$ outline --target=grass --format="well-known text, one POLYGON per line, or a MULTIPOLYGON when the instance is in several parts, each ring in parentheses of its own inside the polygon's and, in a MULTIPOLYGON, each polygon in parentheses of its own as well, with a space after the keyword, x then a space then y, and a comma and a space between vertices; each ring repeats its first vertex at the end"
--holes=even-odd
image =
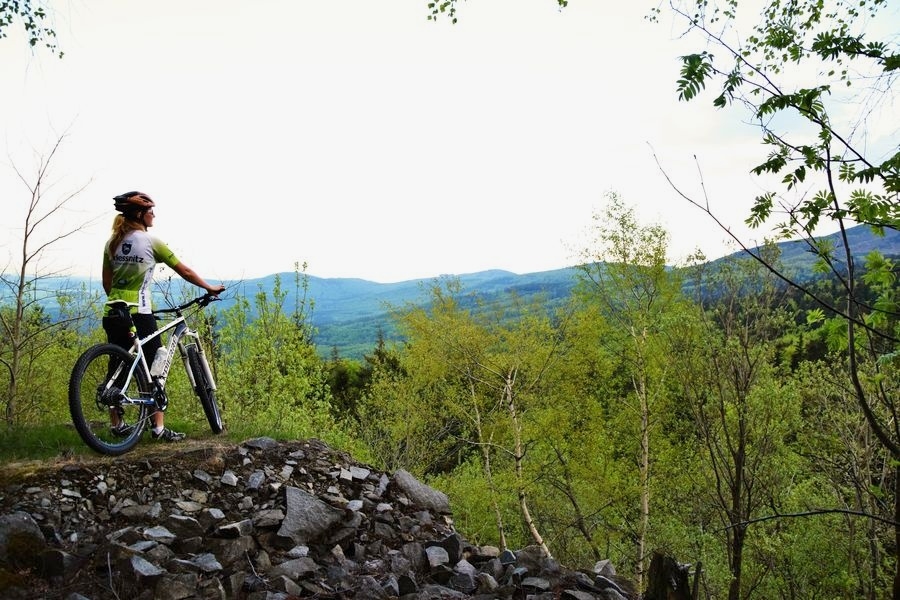
POLYGON ((90 453, 91 451, 81 440, 73 426, 61 424, 54 425, 3 427, 0 431, 0 457, 5 463, 20 460, 39 460, 90 453))
MULTIPOLYGON (((95 458, 100 456, 84 444, 71 423, 49 424, 8 427, 0 426, 0 464, 34 461, 47 462, 81 457, 95 458)), ((176 430, 187 433, 188 440, 195 442, 239 443, 255 437, 271 437, 276 440, 299 439, 310 437, 307 432, 290 427, 261 427, 258 422, 238 422, 230 427, 226 418, 226 431, 220 435, 212 434, 205 420, 180 418, 174 415, 167 415, 166 425, 176 430)), ((370 458, 363 447, 348 436, 332 431, 315 436, 333 447, 351 452, 359 460, 370 458)), ((149 445, 158 446, 160 442, 153 442, 146 434, 136 448, 149 445)))
MULTIPOLYGON (((0 429, 0 461, 4 463, 35 460, 48 461, 53 459, 68 458, 76 456, 88 456, 95 457, 99 455, 86 446, 71 424, 50 424, 46 425, 20 426, 0 429)), ((213 436, 208 428, 202 429, 193 424, 181 423, 176 419, 172 419, 167 425, 179 431, 185 431, 191 439, 214 438, 221 441, 239 441, 228 432, 220 436, 213 436)), ((152 443, 146 433, 139 445, 152 443)))

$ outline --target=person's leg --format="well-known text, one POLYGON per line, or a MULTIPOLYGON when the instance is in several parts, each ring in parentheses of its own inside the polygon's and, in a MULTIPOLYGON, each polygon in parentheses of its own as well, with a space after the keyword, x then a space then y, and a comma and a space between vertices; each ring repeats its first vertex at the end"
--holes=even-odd
MULTIPOLYGON (((186 434, 175 432, 166 428, 164 424, 164 413, 160 411, 156 411, 151 416, 153 423, 151 435, 154 439, 165 441, 178 441, 184 438, 186 434)), ((157 331, 157 321, 155 316, 144 314, 134 315, 134 321, 139 337, 144 338, 157 331)), ((162 339, 158 336, 146 343, 143 347, 148 363, 152 362, 158 350, 162 345, 162 339)))
MULTIPOLYGON (((156 332, 157 330, 157 321, 155 316, 151 314, 136 314, 132 316, 138 337, 142 339, 156 332)), ((162 344, 160 337, 158 336, 142 345, 148 365, 152 363, 156 353, 162 344)))
MULTIPOLYGON (((115 313, 103 317, 102 321, 102 325, 107 337, 107 342, 117 345, 127 350, 131 348, 132 344, 132 340, 130 332, 131 324, 130 318, 124 313, 115 313)), ((123 436, 128 435, 127 426, 122 419, 121 409, 111 407, 109 411, 110 423, 112 431, 123 436)), ((111 359, 108 368, 107 377, 111 376, 119 362, 111 359)))
MULTIPOLYGON (((154 315, 150 314, 135 314, 133 317, 138 336, 143 339, 157 331, 157 321, 154 315)), ((158 335, 143 345, 143 349, 146 360, 148 364, 152 364, 158 350, 162 345, 161 339, 158 335)), ((164 426, 164 412, 156 411, 151 416, 154 425, 154 429, 162 429, 164 426)))

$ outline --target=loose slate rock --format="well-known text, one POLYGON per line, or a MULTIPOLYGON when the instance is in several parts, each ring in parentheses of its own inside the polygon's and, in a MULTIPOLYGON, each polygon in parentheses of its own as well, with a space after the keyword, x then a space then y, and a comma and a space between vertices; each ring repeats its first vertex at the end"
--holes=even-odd
POLYGON ((454 529, 448 496, 420 482, 408 472, 382 473, 317 440, 277 442, 269 438, 257 438, 232 447, 202 447, 181 451, 172 445, 131 460, 129 456, 41 470, 0 481, 0 575, 4 576, 0 597, 57 600, 163 599, 168 600, 315 598, 329 600, 490 598, 500 600, 553 597, 575 600, 632 600, 638 597, 630 583, 615 575, 609 564, 597 563, 594 573, 568 571, 530 547, 525 551, 472 546, 454 529), (1 563, 13 554, 17 571, 10 574, 1 563), (616 585, 599 586, 604 576, 616 585))
POLYGON ((393 477, 393 481, 409 498, 416 505, 430 509, 439 514, 449 514, 451 511, 448 497, 443 493, 420 482, 416 478, 406 471, 401 469, 396 472, 393 477))

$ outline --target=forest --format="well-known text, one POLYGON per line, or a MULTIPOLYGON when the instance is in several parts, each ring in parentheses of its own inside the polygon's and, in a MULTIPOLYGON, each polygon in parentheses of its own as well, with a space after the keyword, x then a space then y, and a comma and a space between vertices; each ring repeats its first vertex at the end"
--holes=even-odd
MULTIPOLYGON (((396 307, 392 314, 402 342, 379 341, 360 361, 324 354, 315 346, 303 268, 268 292, 239 298, 225 310, 207 310, 196 323, 206 336, 228 434, 236 438, 262 434, 287 439, 318 438, 384 470, 405 468, 449 495, 457 528, 474 542, 508 548, 534 546, 573 568, 609 558, 619 572, 643 587, 650 555, 657 550, 692 566, 705 598, 900 598, 900 294, 897 259, 875 250, 859 257, 845 231, 862 224, 876 234, 900 228, 900 157, 895 132, 868 129, 878 113, 893 103, 897 68, 895 11, 884 0, 768 2, 750 26, 736 16, 745 3, 674 0, 653 13, 672 17, 699 50, 682 56, 674 93, 686 103, 703 99, 758 131, 763 159, 748 168, 760 185, 745 223, 806 245, 820 277, 801 282, 781 263, 776 244, 753 248, 734 238, 742 252, 710 269, 701 255, 674 271, 666 266, 668 234, 662 225, 639 222, 629 201, 610 191, 595 217, 572 296, 551 305, 534 298, 479 299, 451 278, 435 282, 424 304, 396 307), (838 243, 823 242, 812 234, 826 222, 839 232, 838 243)), ((21 244, 3 273, 0 306, 0 397, 3 419, 0 449, 7 459, 84 452, 70 426, 65 400, 70 367, 87 345, 102 340, 98 322, 103 299, 83 288, 56 292, 53 319, 42 307, 46 274, 35 269, 42 252, 67 234, 45 233, 40 224, 63 205, 44 185, 55 147, 32 175, 18 173, 27 188, 21 244)), ((0 34, 19 11, 37 42, 56 52, 52 34, 28 3, 0 6, 0 34)), ((687 192, 661 167, 676 196, 704 213, 707 225, 732 234, 705 193, 699 167, 697 193, 687 192)), ((202 437, 202 412, 190 401, 174 401, 166 421, 202 437)), ((455 0, 429 3, 433 18, 461 18, 455 0)), ((170 398, 191 398, 182 372, 167 383, 170 398)), ((177 299, 189 293, 171 281, 160 281, 159 294, 177 299)))
MULTIPOLYGON (((835 311, 823 310, 764 266, 779 266, 777 245, 761 249, 765 263, 737 254, 712 269, 703 261, 675 271, 665 266, 667 232, 661 226, 638 223, 633 208, 613 193, 595 223, 595 246, 586 250, 575 291, 563 305, 513 297, 482 303, 450 276, 433 284, 427 304, 397 307, 393 314, 403 342, 381 341, 361 362, 334 356, 324 359, 313 343, 308 301, 285 306, 288 286, 303 298, 304 273, 252 298, 240 297, 226 310, 208 310, 195 322, 206 334, 229 438, 264 434, 284 439, 320 438, 384 469, 408 469, 450 495, 457 527, 475 542, 513 548, 536 545, 568 566, 585 566, 609 558, 620 572, 641 581, 653 551, 662 551, 697 568, 708 598, 879 598, 890 585, 896 550, 893 522, 896 472, 891 454, 871 431, 851 383, 853 367, 877 419, 891 424, 898 389, 896 342, 875 344, 880 350, 854 367, 846 358, 847 328, 835 311)), ((97 321, 102 301, 95 292, 71 290, 58 296, 60 316, 51 321, 38 303, 24 305, 15 348, 6 337, 0 351, 4 365, 17 365, 17 378, 4 378, 3 454, 8 458, 85 452, 69 423, 66 400, 69 373, 79 353, 103 335, 97 321)), ((860 301, 872 306, 897 306, 896 264, 874 253, 865 271, 860 301)), ((169 379, 169 420, 198 437, 209 434, 181 371, 169 379)), ((842 289, 836 279, 823 276, 809 285, 819 301, 836 306, 842 289)), ((192 292, 163 280, 159 293, 183 296, 192 292)), ((16 322, 15 307, 4 302, 3 323, 16 322)), ((896 308, 893 317, 882 326, 897 331, 896 308)))

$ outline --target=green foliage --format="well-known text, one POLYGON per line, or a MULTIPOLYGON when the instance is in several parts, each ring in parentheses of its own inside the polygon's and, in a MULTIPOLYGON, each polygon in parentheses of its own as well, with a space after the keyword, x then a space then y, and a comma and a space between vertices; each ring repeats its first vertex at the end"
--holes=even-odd
MULTIPOLYGON (((892 486, 889 453, 868 433, 865 416, 859 410, 851 392, 844 383, 847 377, 845 362, 839 353, 819 362, 804 363, 797 371, 795 378, 797 391, 801 394, 802 425, 797 432, 797 444, 808 464, 811 475, 808 481, 796 480, 781 511, 799 513, 824 508, 848 511, 838 520, 829 519, 832 543, 842 542, 842 553, 850 559, 832 567, 834 572, 828 577, 825 573, 827 565, 810 569, 810 573, 820 572, 823 578, 840 578, 845 588, 857 593, 846 593, 845 597, 877 597, 877 590, 889 588, 890 575, 885 570, 884 560, 893 545, 893 528, 888 524, 893 518, 892 500, 883 494, 885 485, 892 486)), ((816 516, 805 516, 801 523, 794 524, 813 543, 813 533, 821 527, 816 516)), ((874 406, 880 418, 886 417, 885 407, 874 406)))
POLYGON ((440 477, 446 487, 453 487, 457 477, 470 477, 474 465, 479 465, 486 488, 480 502, 486 502, 491 515, 478 528, 493 527, 492 542, 502 546, 519 539, 539 543, 534 519, 529 515, 527 499, 549 463, 542 459, 548 449, 543 443, 550 422, 559 418, 554 374, 561 363, 561 335, 550 316, 539 304, 482 304, 480 298, 468 298, 456 280, 448 279, 433 286, 428 307, 415 306, 397 312, 406 343, 399 355, 399 368, 376 369, 371 389, 362 408, 363 435, 371 442, 384 463, 405 467, 418 474, 440 477), (509 506, 515 506, 515 519, 506 512, 509 506), (518 317, 507 318, 509 309, 518 317))
MULTIPOLYGON (((870 144, 867 127, 880 105, 890 103, 894 71, 898 65, 895 10, 884 0, 768 2, 749 36, 737 12, 748 5, 736 1, 687 0, 670 4, 675 15, 684 19, 687 34, 698 34, 704 52, 683 57, 678 98, 692 101, 705 86, 720 85, 722 92, 712 101, 715 108, 738 107, 757 122, 763 143, 770 148, 767 158, 752 170, 767 189, 757 197, 746 222, 755 228, 766 224, 778 209, 785 219, 773 227, 780 235, 808 240, 810 249, 818 254, 818 273, 831 273, 840 285, 834 303, 785 273, 763 256, 756 257, 820 306, 807 315, 808 331, 844 356, 831 355, 831 361, 846 368, 847 383, 870 431, 895 462, 900 455, 900 442, 896 428, 898 332, 896 279, 890 261, 876 253, 869 256, 862 276, 853 259, 857 255, 846 232, 850 223, 863 223, 878 232, 900 228, 900 174, 897 147, 889 138, 882 144, 870 144), (827 222, 841 231, 837 245, 817 244, 812 238, 813 230, 827 222), (709 45, 723 53, 714 57, 709 45)), ((899 502, 893 485, 883 485, 884 499, 892 504, 899 502)), ((894 591, 900 589, 900 558, 893 548, 895 572, 894 591)), ((729 598, 738 598, 744 585, 737 581, 729 592, 729 598)), ((796 598, 798 590, 788 588, 778 593, 796 598)), ((892 464, 893 477, 900 477, 900 471, 892 464)), ((870 563, 879 564, 878 557, 869 557, 870 563)))
POLYGON ((450 443, 438 435, 443 430, 434 426, 432 420, 421 415, 421 411, 410 412, 407 418, 403 418, 406 409, 419 404, 424 407, 436 406, 428 395, 429 390, 417 390, 406 380, 395 381, 377 372, 368 393, 359 407, 360 437, 371 449, 377 463, 389 469, 405 467, 421 473, 429 469, 435 457, 447 454, 450 443))
MULTIPOLYGON (((638 573, 642 433, 638 381, 644 380, 650 404, 650 521, 645 533, 647 550, 661 549, 687 562, 703 563, 705 595, 726 598, 732 575, 730 536, 739 524, 747 529, 742 570, 761 597, 862 597, 886 584, 884 556, 891 548, 890 528, 863 515, 891 518, 890 456, 865 434, 865 419, 841 382, 844 361, 832 356, 818 366, 806 361, 802 344, 832 326, 829 313, 798 314, 782 288, 750 261, 723 262, 701 286, 712 295, 688 304, 678 276, 659 266, 666 237, 658 227, 643 228, 620 202, 618 217, 598 220, 610 245, 596 256, 623 258, 590 272, 595 277, 563 310, 551 311, 549 304, 465 293, 458 281, 448 279, 431 289, 430 302, 395 312, 407 343, 394 347, 381 340, 361 364, 334 355, 327 364, 311 344, 308 328, 280 285, 251 299, 241 297, 226 311, 209 310, 193 324, 202 332, 216 375, 229 440, 265 435, 280 439, 317 437, 386 469, 407 468, 450 495, 456 525, 470 541, 518 549, 534 541, 517 498, 524 492, 534 525, 562 564, 586 567, 607 557, 626 578, 638 573), (733 517, 724 509, 721 483, 731 477, 726 458, 743 438, 754 499, 733 517), (518 417, 513 421, 506 392, 511 391, 518 417), (798 347, 790 361, 783 358, 788 342, 798 347), (851 511, 846 514, 812 512, 829 508, 851 511)), ((64 385, 79 350, 104 338, 95 318, 93 327, 61 329, 34 365, 35 421, 0 432, 0 452, 10 459, 87 452, 68 424, 64 385)), ((211 435, 181 368, 170 373, 168 424, 201 438, 211 435)), ((865 283, 875 298, 896 293, 893 263, 874 256, 865 283)), ((861 384, 896 395, 899 378, 885 366, 864 365, 861 384)), ((82 313, 92 300, 73 293, 66 314, 82 313)), ((888 405, 875 405, 879 419, 890 416, 888 405)), ((37 311, 29 323, 45 323, 48 316, 37 311)), ((762 249, 768 260, 776 260, 773 248, 762 249)), ((846 326, 833 329, 846 341, 846 326)))
POLYGON ((249 321, 249 300, 241 298, 223 314, 223 322, 218 341, 222 354, 217 366, 220 390, 219 397, 227 415, 226 426, 248 427, 260 431, 282 432, 294 437, 323 436, 337 429, 332 414, 324 366, 310 340, 308 325, 296 311, 291 317, 284 309, 285 294, 278 279, 271 299, 261 290, 255 299, 256 320, 249 321))
MULTIPOLYGON (((457 10, 457 6, 458 0, 427 0, 427 8, 429 12, 427 19, 431 21, 436 21, 442 18, 446 18, 450 19, 452 25, 458 23, 457 10)), ((559 7, 564 9, 568 4, 568 0, 556 0, 559 7)))
POLYGON ((42 43, 52 52, 62 58, 63 52, 58 50, 56 43, 56 32, 50 25, 50 18, 43 6, 30 0, 3 0, 0 4, 0 39, 7 37, 9 27, 19 20, 24 28, 29 45, 33 47, 42 43))
POLYGON ((885 257, 879 252, 872 252, 866 258, 866 268, 862 280, 875 295, 874 310, 866 315, 868 324, 874 328, 885 331, 892 331, 895 337, 900 339, 900 288, 897 284, 898 273, 900 269, 893 260, 885 257))
POLYGON ((370 378, 370 371, 366 370, 363 365, 358 362, 340 358, 336 351, 326 365, 328 376, 328 384, 332 399, 332 404, 336 416, 340 415, 355 416, 360 397, 370 378))
POLYGON ((62 364, 73 364, 81 350, 79 325, 85 321, 85 313, 92 311, 93 296, 75 291, 56 295, 56 318, 52 318, 47 308, 31 300, 23 304, 21 316, 16 315, 15 305, 0 305, 0 320, 5 334, 0 341, 0 401, 5 409, 7 426, 39 424, 49 417, 65 420, 68 410, 65 401, 69 373, 58 366, 62 364))
MULTIPOLYGON (((477 456, 472 456, 449 473, 436 475, 428 480, 429 484, 441 490, 451 498, 455 525, 460 531, 464 531, 467 539, 476 544, 500 546, 497 534, 497 522, 494 515, 495 503, 499 502, 500 512, 505 523, 517 523, 517 508, 515 504, 514 481, 509 470, 499 470, 492 479, 495 488, 493 492, 488 485, 481 461, 477 456)), ((509 532, 508 543, 511 548, 522 548, 530 543, 524 528, 516 527, 509 532)))
POLYGON ((701 90, 705 88, 705 81, 710 78, 712 71, 712 63, 708 60, 712 57, 705 52, 703 53, 689 55, 682 57, 683 64, 681 70, 681 77, 677 82, 677 90, 679 99, 684 100, 690 100, 697 96, 701 90))
POLYGON ((637 483, 633 413, 622 409, 623 384, 620 380, 621 363, 616 355, 616 348, 606 343, 612 331, 609 323, 594 311, 577 309, 567 320, 556 366, 546 377, 546 398, 540 411, 533 411, 528 421, 538 442, 528 451, 536 456, 533 474, 536 484, 530 492, 535 515, 556 556, 568 564, 588 565, 603 558, 613 558, 618 568, 633 573, 634 559, 630 526, 638 490, 637 483))
POLYGON ((368 423, 375 425, 368 435, 375 435, 389 442, 384 448, 384 461, 418 472, 442 472, 462 460, 460 453, 469 453, 464 440, 470 437, 472 424, 470 416, 485 408, 477 404, 469 405, 469 399, 479 402, 479 396, 471 394, 465 386, 467 369, 475 368, 481 343, 480 334, 468 311, 462 307, 455 293, 459 291, 457 282, 449 281, 446 290, 439 285, 433 287, 430 309, 410 306, 405 313, 398 313, 407 343, 399 358, 399 369, 387 363, 375 371, 373 382, 363 413, 368 423))
POLYGON ((596 238, 593 246, 585 251, 578 293, 585 305, 598 312, 610 325, 608 332, 600 342, 616 360, 621 380, 611 379, 605 391, 611 401, 609 405, 612 436, 608 443, 624 457, 626 484, 618 489, 628 506, 625 521, 630 526, 634 549, 625 564, 632 564, 639 575, 649 566, 650 546, 658 537, 652 524, 656 521, 656 466, 669 451, 669 441, 664 434, 664 430, 681 431, 678 410, 673 404, 671 359, 676 332, 689 316, 679 277, 666 268, 668 232, 659 225, 642 225, 637 222, 633 208, 626 206, 616 194, 607 194, 607 209, 594 217, 596 238))
MULTIPOLYGON (((723 108, 738 100, 758 122, 764 144, 773 147, 767 159, 752 169, 758 175, 779 175, 786 190, 793 190, 815 173, 822 176, 823 189, 787 207, 788 220, 777 228, 801 234, 812 230, 822 218, 841 220, 845 218, 876 226, 900 224, 900 208, 894 196, 900 189, 897 151, 884 160, 867 158, 864 145, 855 144, 855 122, 832 120, 832 115, 843 114, 847 105, 856 102, 862 112, 870 109, 868 100, 850 93, 856 86, 878 90, 890 90, 889 76, 898 65, 897 41, 866 40, 867 31, 878 31, 892 16, 883 0, 867 0, 857 3, 838 0, 827 4, 811 0, 802 2, 770 2, 753 32, 742 39, 726 37, 737 20, 739 2, 674 2, 674 13, 683 17, 689 28, 724 51, 718 58, 709 50, 681 57, 681 70, 677 85, 678 99, 692 101, 710 84, 718 81, 723 91, 713 100, 714 107, 723 108), (776 129, 783 120, 798 117, 810 127, 796 126, 787 132, 776 129), (836 187, 836 182, 871 186, 850 190, 846 201, 836 187), (803 140, 810 130, 816 134, 813 142, 803 140), (727 68, 716 66, 722 61, 734 61, 727 68), (835 93, 838 83, 850 91, 835 93)), ((747 223, 759 227, 770 215, 774 189, 759 196, 747 223)))
MULTIPOLYGON (((795 320, 790 302, 785 300, 788 288, 755 261, 747 259, 724 262, 702 285, 712 291, 715 301, 708 303, 694 321, 682 322, 675 362, 686 408, 691 412, 698 449, 691 488, 697 502, 689 521, 700 531, 707 531, 713 523, 723 534, 703 541, 704 562, 728 557, 726 579, 709 579, 717 597, 742 598, 749 587, 771 589, 782 581, 769 573, 764 549, 781 543, 772 528, 749 524, 784 502, 784 493, 804 471, 793 443, 802 424, 799 399, 786 367, 789 363, 779 358, 778 347, 795 320)), ((762 249, 768 264, 778 264, 774 246, 762 249)))
POLYGON ((398 351, 388 346, 383 336, 379 333, 374 351, 363 356, 363 362, 341 358, 334 348, 331 359, 327 364, 329 389, 332 397, 332 408, 335 418, 342 421, 347 427, 367 430, 363 423, 373 415, 366 413, 374 407, 366 405, 366 398, 371 396, 374 384, 390 386, 402 373, 401 360, 398 351))

